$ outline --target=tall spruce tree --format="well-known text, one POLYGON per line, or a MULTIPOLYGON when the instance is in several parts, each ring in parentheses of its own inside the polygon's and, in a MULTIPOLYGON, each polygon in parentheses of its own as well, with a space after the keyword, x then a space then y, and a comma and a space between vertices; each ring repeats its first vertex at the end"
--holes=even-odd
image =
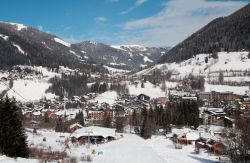
POLYGON ((0 153, 12 157, 28 157, 29 152, 28 149, 26 138, 25 130, 22 125, 22 116, 21 109, 17 107, 14 100, 11 100, 7 98, 5 100, 1 100, 0 103, 0 153))
POLYGON ((111 118, 107 112, 105 111, 103 118, 103 127, 107 127, 108 128, 112 127, 112 123, 111 125, 112 121, 111 118))
POLYGON ((77 113, 75 117, 75 121, 79 123, 80 125, 84 126, 85 125, 84 120, 84 116, 82 111, 79 111, 79 113, 77 113))

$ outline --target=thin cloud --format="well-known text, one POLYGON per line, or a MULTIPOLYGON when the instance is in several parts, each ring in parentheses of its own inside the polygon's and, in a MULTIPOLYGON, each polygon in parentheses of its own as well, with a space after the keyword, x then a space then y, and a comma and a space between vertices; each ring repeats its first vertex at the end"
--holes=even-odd
POLYGON ((130 40, 133 42, 140 42, 148 46, 173 46, 180 42, 200 28, 214 19, 222 16, 226 16, 237 10, 247 4, 247 2, 238 1, 217 1, 195 0, 190 1, 184 0, 171 0, 165 4, 164 9, 155 15, 150 17, 145 18, 127 22, 123 24, 123 28, 125 31, 136 32, 138 36, 135 40, 130 40))
POLYGON ((137 0, 134 5, 128 8, 128 9, 121 12, 120 11, 120 15, 124 15, 129 13, 135 9, 136 8, 142 5, 146 2, 148 1, 146 0, 137 0))
POLYGON ((139 6, 145 3, 147 0, 137 0, 135 4, 137 6, 139 6))
POLYGON ((105 23, 107 20, 107 18, 103 16, 99 16, 101 17, 96 17, 95 20, 96 22, 101 23, 105 23))
POLYGON ((121 1, 119 0, 107 0, 107 2, 114 3, 121 1))

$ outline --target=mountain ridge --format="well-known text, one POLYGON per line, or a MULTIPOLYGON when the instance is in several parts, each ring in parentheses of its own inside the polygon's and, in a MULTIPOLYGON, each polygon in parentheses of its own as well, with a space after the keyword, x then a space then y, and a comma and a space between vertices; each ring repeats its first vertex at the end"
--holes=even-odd
POLYGON ((158 61, 158 63, 173 62, 180 62, 187 59, 192 58, 194 55, 204 53, 212 53, 221 51, 222 49, 226 51, 231 51, 250 50, 250 3, 244 7, 230 15, 226 17, 217 18, 212 21, 202 28, 180 43, 174 47, 167 53, 161 57, 158 61))

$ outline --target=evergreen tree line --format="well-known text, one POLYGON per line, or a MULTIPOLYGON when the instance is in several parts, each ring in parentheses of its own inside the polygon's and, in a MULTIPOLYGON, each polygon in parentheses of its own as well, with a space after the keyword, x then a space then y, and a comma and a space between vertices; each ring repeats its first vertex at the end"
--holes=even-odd
POLYGON ((29 153, 29 151, 26 139, 27 139, 24 128, 22 125, 22 121, 23 119, 21 109, 17 107, 14 100, 11 100, 7 98, 5 100, 1 100, 0 103, 0 154, 3 154, 12 157, 28 157, 29 153))
POLYGON ((129 90, 127 84, 125 83, 126 84, 115 83, 111 83, 110 88, 110 90, 112 90, 116 91, 119 96, 121 96, 125 94, 129 94, 129 90))
POLYGON ((82 75, 78 74, 72 75, 66 75, 62 74, 62 78, 54 76, 56 77, 50 79, 49 82, 53 84, 48 88, 47 92, 50 92, 55 94, 59 96, 60 97, 69 97, 69 98, 75 95, 81 95, 88 92, 87 82, 88 76, 89 75, 82 75))
POLYGON ((90 90, 92 92, 99 93, 103 93, 107 91, 108 90, 112 90, 116 91, 118 95, 129 94, 129 92, 128 88, 126 84, 120 84, 119 82, 115 83, 111 83, 110 86, 106 83, 105 82, 102 84, 98 83, 100 82, 95 82, 97 83, 92 84, 90 90))
POLYGON ((108 87, 108 86, 105 82, 102 84, 98 82, 97 82, 91 85, 91 92, 98 93, 103 93, 107 91, 108 87))
POLYGON ((134 127, 134 131, 141 136, 146 139, 151 137, 155 132, 157 128, 162 128, 167 130, 165 131, 169 131, 171 125, 176 125, 185 126, 183 125, 192 126, 196 128, 197 128, 199 124, 199 113, 198 106, 197 102, 193 101, 185 100, 181 100, 168 104, 165 109, 163 106, 155 106, 155 109, 149 108, 151 109, 143 109, 142 111, 136 110, 134 110, 131 116, 129 121, 130 125, 134 127))
POLYGON ((69 121, 66 120, 66 115, 63 117, 61 117, 57 118, 56 122, 55 131, 58 132, 66 132, 70 131, 68 130, 70 125, 74 123, 78 123, 83 126, 85 126, 84 117, 84 115, 82 111, 80 111, 77 113, 76 114, 75 118, 69 121))
POLYGON ((205 83, 205 80, 203 76, 198 76, 196 77, 192 75, 189 75, 189 80, 192 82, 190 84, 192 89, 203 91, 205 89, 205 85, 204 87, 205 83))

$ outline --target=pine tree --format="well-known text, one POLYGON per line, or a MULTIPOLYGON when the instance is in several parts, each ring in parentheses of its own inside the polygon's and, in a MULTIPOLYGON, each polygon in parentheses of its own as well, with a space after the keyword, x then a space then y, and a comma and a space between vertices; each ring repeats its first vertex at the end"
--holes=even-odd
POLYGON ((205 63, 208 63, 208 57, 205 57, 205 63))
POLYGON ((107 127, 108 128, 112 127, 111 122, 111 117, 107 114, 109 113, 105 112, 103 118, 103 127, 107 127))
POLYGON ((44 114, 44 121, 45 123, 49 123, 50 120, 47 112, 44 114))
POLYGON ((145 109, 143 109, 141 115, 141 120, 140 124, 141 122, 140 132, 140 136, 144 138, 145 138, 146 133, 146 129, 147 115, 147 110, 145 109))
POLYGON ((0 101, 0 153, 13 157, 28 157, 28 148, 26 138, 25 130, 22 125, 22 114, 20 108, 16 107, 15 101, 11 101, 7 98, 4 100, 0 101))
POLYGON ((224 80, 224 76, 222 71, 220 71, 219 74, 219 78, 218 79, 220 84, 223 84, 224 80))
POLYGON ((116 120, 116 131, 122 133, 123 133, 124 123, 124 118, 122 117, 117 117, 116 120))
POLYGON ((147 139, 151 137, 155 130, 156 125, 155 120, 154 112, 152 108, 148 111, 145 109, 142 111, 142 123, 140 135, 145 139, 147 139))
POLYGON ((84 126, 85 125, 84 121, 84 117, 83 112, 79 111, 79 113, 77 113, 75 117, 75 121, 79 123, 80 125, 84 126))
POLYGON ((144 82, 142 80, 141 87, 141 88, 145 88, 144 82))
POLYGON ((55 131, 58 132, 63 132, 67 131, 67 129, 62 119, 63 118, 58 118, 56 121, 55 131))

